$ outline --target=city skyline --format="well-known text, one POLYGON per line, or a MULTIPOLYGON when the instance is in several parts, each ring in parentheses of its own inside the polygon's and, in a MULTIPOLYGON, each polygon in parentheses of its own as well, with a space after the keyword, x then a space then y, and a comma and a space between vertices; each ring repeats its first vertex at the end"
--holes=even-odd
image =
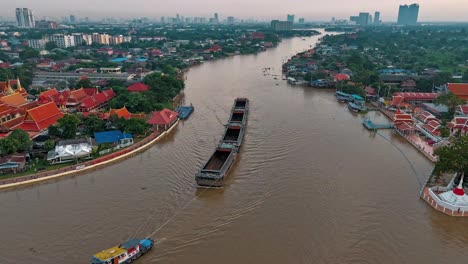
POLYGON ((468 21, 464 11, 468 9, 468 1, 460 0, 450 0, 442 2, 435 0, 407 1, 393 0, 382 3, 369 0, 358 0, 351 3, 343 3, 339 0, 317 1, 295 0, 291 1, 267 0, 258 0, 254 1, 244 0, 235 1, 231 0, 225 1, 204 0, 192 1, 181 0, 168 3, 160 0, 136 0, 131 2, 120 0, 109 1, 105 0, 96 2, 91 0, 83 0, 78 2, 65 0, 58 2, 51 0, 34 1, 30 0, 20 0, 3 3, 0 12, 1 17, 13 18, 16 8, 28 8, 33 10, 36 19, 51 17, 67 17, 74 14, 77 18, 89 17, 93 18, 114 17, 119 18, 146 17, 155 19, 164 16, 172 17, 178 13, 184 16, 207 16, 211 17, 214 13, 218 13, 221 21, 225 20, 229 15, 242 19, 255 19, 267 21, 273 19, 283 19, 288 14, 293 14, 297 17, 303 17, 309 21, 327 21, 334 17, 347 19, 350 15, 360 12, 367 12, 371 13, 375 10, 379 10, 381 14, 380 19, 385 22, 396 22, 398 14, 398 5, 418 3, 421 9, 418 21, 468 21))

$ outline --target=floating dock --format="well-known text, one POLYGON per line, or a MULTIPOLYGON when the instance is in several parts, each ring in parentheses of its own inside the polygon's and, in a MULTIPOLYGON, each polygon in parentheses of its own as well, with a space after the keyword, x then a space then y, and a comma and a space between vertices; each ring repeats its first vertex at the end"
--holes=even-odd
POLYGON ((389 124, 377 124, 373 123, 370 119, 365 119, 362 123, 365 128, 369 130, 389 129, 393 129, 394 127, 393 125, 389 124))

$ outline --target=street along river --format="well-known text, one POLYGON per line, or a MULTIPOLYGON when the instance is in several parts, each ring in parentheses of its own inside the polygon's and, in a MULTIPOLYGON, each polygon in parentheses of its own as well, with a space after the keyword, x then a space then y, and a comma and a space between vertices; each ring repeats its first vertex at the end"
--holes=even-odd
MULTIPOLYGON (((294 54, 316 44, 319 36, 285 40, 277 47, 257 55, 237 56, 196 66, 187 73, 185 102, 195 105, 195 111, 187 121, 181 122, 175 132, 145 152, 123 162, 79 176, 69 177, 0 192, 0 263, 88 263, 94 253, 118 244, 133 236, 142 237, 152 233, 166 223, 153 237, 160 243, 137 263, 279 263, 461 263, 468 260, 468 243, 467 220, 447 216, 432 209, 419 196, 420 187, 432 170, 432 164, 411 146, 390 131, 381 131, 379 135, 370 133, 361 126, 364 116, 354 114, 334 99, 333 92, 289 85, 279 77, 282 61, 294 54), (194 175, 209 157, 220 138, 231 106, 235 97, 249 97, 251 104, 248 129, 241 152, 224 189, 203 191, 196 188, 194 175), (264 67, 272 68, 264 74, 264 67)), ((372 112, 368 115, 375 122, 386 122, 381 114, 372 112)))

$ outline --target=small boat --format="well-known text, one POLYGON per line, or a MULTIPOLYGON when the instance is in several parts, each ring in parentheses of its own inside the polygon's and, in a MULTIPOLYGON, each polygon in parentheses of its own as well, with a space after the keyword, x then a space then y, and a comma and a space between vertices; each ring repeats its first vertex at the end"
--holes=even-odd
POLYGON ((350 100, 351 96, 350 94, 339 91, 336 91, 335 95, 338 101, 342 103, 348 102, 350 100))
POLYGON ((291 77, 288 77, 287 80, 287 82, 293 85, 297 84, 296 83, 296 79, 291 77))
POLYGON ((179 114, 179 118, 183 120, 188 118, 191 114, 193 112, 194 108, 191 104, 190 106, 181 106, 176 108, 175 111, 179 114))
POLYGON ((91 264, 127 264, 131 263, 143 255, 147 252, 152 248, 154 244, 153 240, 148 238, 140 239, 133 238, 117 246, 107 249, 95 254, 92 259, 91 264))
POLYGON ((352 102, 348 102, 348 108, 353 112, 357 113, 361 111, 361 107, 358 105, 352 102))

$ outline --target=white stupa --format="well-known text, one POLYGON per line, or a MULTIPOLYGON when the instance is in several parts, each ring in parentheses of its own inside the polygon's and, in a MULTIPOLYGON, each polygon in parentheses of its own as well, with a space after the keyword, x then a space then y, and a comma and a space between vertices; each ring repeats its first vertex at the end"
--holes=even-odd
POLYGON ((455 206, 468 206, 468 195, 464 193, 463 186, 462 187, 463 183, 464 174, 462 174, 460 181, 457 187, 450 191, 446 191, 446 192, 440 194, 439 196, 442 200, 455 206))

